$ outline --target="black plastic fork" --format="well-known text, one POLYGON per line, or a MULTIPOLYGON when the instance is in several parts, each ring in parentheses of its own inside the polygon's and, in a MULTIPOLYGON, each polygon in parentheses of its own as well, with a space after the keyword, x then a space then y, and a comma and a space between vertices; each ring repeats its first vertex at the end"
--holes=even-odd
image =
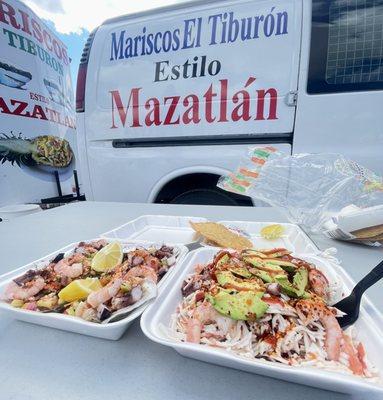
POLYGON ((338 321, 341 327, 344 328, 354 323, 358 319, 360 307, 361 299, 364 292, 370 287, 380 280, 383 276, 383 261, 381 261, 374 269, 365 276, 362 280, 358 282, 349 296, 343 299, 334 305, 338 309, 347 314, 342 317, 338 317, 338 321))

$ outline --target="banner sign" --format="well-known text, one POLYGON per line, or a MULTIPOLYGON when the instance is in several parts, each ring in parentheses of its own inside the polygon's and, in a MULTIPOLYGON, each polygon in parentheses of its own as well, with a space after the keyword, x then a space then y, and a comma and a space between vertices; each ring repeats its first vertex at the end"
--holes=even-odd
POLYGON ((296 86, 300 28, 297 16, 296 1, 271 1, 222 2, 188 9, 187 15, 178 10, 158 15, 154 18, 133 18, 108 32, 98 73, 97 106, 101 112, 90 124, 99 124, 101 117, 113 135, 145 137, 158 135, 165 136, 230 134, 249 134, 263 132, 291 132, 293 126, 294 108, 285 105, 285 98, 296 86))
POLYGON ((74 164, 73 143, 74 139, 75 119, 74 102, 70 71, 70 61, 66 47, 48 27, 24 4, 16 0, 0 0, 0 157, 2 173, 1 178, 5 184, 16 179, 20 184, 20 190, 17 198, 9 193, 1 192, 0 203, 11 201, 30 201, 56 194, 53 172, 57 170, 62 181, 71 177, 74 164), (35 181, 48 181, 51 183, 39 183, 35 181))

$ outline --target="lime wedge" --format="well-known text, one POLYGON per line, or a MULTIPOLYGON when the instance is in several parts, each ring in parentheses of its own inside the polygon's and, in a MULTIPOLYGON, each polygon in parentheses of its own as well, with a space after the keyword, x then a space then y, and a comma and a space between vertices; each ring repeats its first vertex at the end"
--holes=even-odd
POLYGON ((260 233, 263 238, 266 239, 271 240, 281 238, 284 232, 284 227, 279 224, 273 224, 265 227, 261 229, 260 233))

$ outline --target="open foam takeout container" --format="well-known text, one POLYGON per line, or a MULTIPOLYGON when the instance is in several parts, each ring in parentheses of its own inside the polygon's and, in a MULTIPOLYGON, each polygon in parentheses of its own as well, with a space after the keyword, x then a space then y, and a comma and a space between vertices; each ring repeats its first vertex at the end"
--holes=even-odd
POLYGON ((163 241, 171 243, 181 243, 186 244, 194 242, 197 240, 197 235, 190 225, 190 221, 199 222, 207 222, 206 218, 197 217, 181 216, 153 215, 144 215, 119 226, 109 231, 102 233, 100 236, 107 239, 132 240, 142 240, 146 241, 159 242, 163 241))
MULTIPOLYGON (((307 235, 298 225, 291 223, 261 222, 234 221, 220 221, 218 222, 231 230, 248 238, 253 243, 253 247, 259 249, 263 249, 284 248, 294 252, 306 254, 310 253, 314 254, 320 252, 317 247, 307 235), (283 234, 277 239, 264 239, 260 233, 263 228, 273 224, 277 224, 283 227, 283 234)), ((203 239, 201 243, 204 246, 217 247, 203 239)))
MULTIPOLYGON (((343 373, 329 371, 313 367, 307 367, 289 366, 261 360, 248 359, 231 353, 226 350, 212 347, 206 345, 181 342, 174 338, 169 331, 171 316, 182 299, 181 290, 182 283, 186 276, 194 272, 195 265, 210 262, 218 249, 207 247, 193 252, 187 255, 182 264, 168 281, 163 291, 151 305, 144 312, 141 319, 141 328, 147 337, 156 342, 173 348, 182 355, 203 361, 297 383, 343 393, 369 393, 369 400, 373 394, 378 398, 383 398, 383 386, 378 383, 373 383, 365 379, 343 373)), ((383 320, 380 314, 368 299, 364 299, 363 306, 358 320, 355 325, 358 339, 362 341, 366 348, 367 358, 382 372, 380 377, 382 380, 383 364, 383 320)), ((298 256, 314 264, 325 273, 329 280, 339 282, 339 295, 347 295, 355 284, 347 273, 340 267, 321 257, 310 255, 295 254, 298 256)))
MULTIPOLYGON (((191 227, 190 222, 207 222, 206 218, 186 216, 148 215, 144 215, 134 220, 130 221, 111 230, 103 233, 100 236, 107 239, 130 240, 141 240, 157 242, 164 241, 171 243, 178 243, 189 244, 199 242, 203 246, 215 247, 212 244, 208 243, 196 232, 191 227)), ((222 224, 236 232, 240 233, 250 239, 255 248, 271 249, 272 248, 282 247, 294 252, 305 253, 318 253, 319 249, 298 225, 290 223, 277 223, 283 227, 284 231, 280 238, 272 240, 263 239, 260 233, 261 229, 276 222, 223 221, 218 221, 222 224)))
MULTIPOLYGON (((146 307, 150 304, 150 300, 141 306, 135 309, 124 318, 116 322, 106 324, 102 324, 85 321, 80 318, 58 313, 44 313, 36 311, 32 311, 16 308, 5 302, 0 300, 0 310, 15 319, 40 325, 95 337, 113 340, 118 340, 137 317, 139 317, 146 307)), ((29 269, 42 268, 48 264, 58 253, 68 253, 72 252, 79 242, 76 242, 62 248, 48 255, 17 269, 0 276, 0 298, 6 287, 11 280, 21 275, 29 269)), ((158 294, 163 289, 168 279, 175 273, 187 252, 186 246, 175 244, 168 244, 179 249, 179 253, 175 264, 166 274, 161 280, 158 285, 158 294)), ((121 244, 125 251, 136 246, 149 246, 154 244, 152 242, 138 241, 128 241, 130 242, 119 241, 121 244)), ((118 241, 115 239, 106 241, 110 242, 118 241)), ((100 240, 98 238, 93 240, 100 240)), ((86 240, 87 242, 92 240, 86 240)))

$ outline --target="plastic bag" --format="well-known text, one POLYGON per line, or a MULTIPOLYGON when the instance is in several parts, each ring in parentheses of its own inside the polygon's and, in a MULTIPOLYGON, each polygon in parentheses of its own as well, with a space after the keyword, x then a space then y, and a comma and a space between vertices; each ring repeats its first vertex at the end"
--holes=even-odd
MULTIPOLYGON (((371 245, 381 245, 383 241, 383 179, 367 169, 352 161, 348 160, 339 154, 308 154, 284 155, 274 151, 274 156, 268 158, 258 170, 257 174, 243 192, 255 199, 261 200, 284 211, 291 222, 298 224, 308 230, 315 232, 320 231, 333 238, 357 241, 371 245)), ((230 178, 226 177, 221 179, 218 185, 227 190, 231 187, 227 183, 230 178)))
POLYGON ((236 171, 226 176, 222 176, 219 180, 217 186, 227 191, 248 196, 248 192, 252 185, 254 180, 258 178, 261 169, 267 161, 275 158, 279 158, 282 154, 275 148, 271 146, 258 146, 254 147, 249 147, 247 152, 240 161, 240 165, 236 171))

